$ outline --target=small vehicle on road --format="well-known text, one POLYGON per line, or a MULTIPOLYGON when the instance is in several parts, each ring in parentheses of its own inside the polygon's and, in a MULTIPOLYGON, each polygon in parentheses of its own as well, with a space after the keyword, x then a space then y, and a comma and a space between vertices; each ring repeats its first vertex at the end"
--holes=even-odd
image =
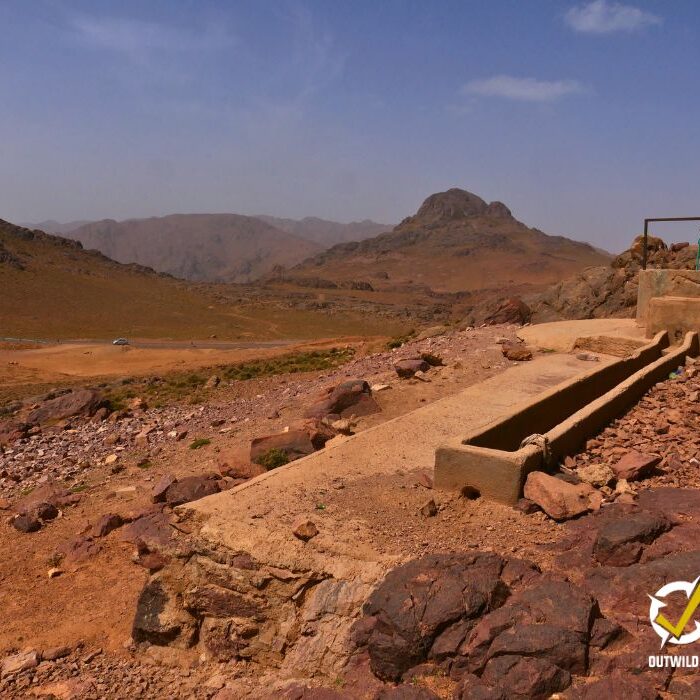
POLYGON ((128 339, 121 337, 113 340, 111 344, 119 346, 129 345, 129 343, 128 339))

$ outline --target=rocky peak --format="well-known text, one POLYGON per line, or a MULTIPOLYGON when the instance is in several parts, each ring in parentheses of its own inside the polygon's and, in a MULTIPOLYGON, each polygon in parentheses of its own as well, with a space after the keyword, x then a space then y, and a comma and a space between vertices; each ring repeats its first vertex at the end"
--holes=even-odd
POLYGON ((470 192, 457 188, 452 188, 446 191, 433 194, 424 201, 415 216, 409 217, 406 221, 412 223, 418 223, 423 225, 441 223, 479 216, 489 216, 501 218, 511 217, 511 211, 501 202, 493 202, 488 204, 478 196, 470 192))

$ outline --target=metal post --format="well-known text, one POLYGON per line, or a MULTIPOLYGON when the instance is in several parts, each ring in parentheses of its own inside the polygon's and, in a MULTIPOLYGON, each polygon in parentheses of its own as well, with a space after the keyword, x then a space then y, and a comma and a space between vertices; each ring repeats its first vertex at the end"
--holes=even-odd
MULTIPOLYGON (((677 222, 700 221, 700 217, 663 217, 659 218, 650 218, 644 219, 644 234, 642 262, 642 269, 647 269, 648 253, 648 227, 650 222, 677 222)), ((699 243, 699 249, 698 258, 700 261, 700 240, 699 243)))
POLYGON ((648 226, 649 220, 645 218, 644 223, 644 231, 643 252, 642 269, 646 271, 647 265, 647 257, 648 235, 648 226))

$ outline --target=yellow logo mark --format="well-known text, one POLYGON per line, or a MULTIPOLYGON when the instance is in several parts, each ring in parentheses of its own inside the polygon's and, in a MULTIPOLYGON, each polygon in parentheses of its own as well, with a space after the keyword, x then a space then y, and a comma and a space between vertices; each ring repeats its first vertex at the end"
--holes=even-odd
POLYGON ((674 638, 678 640, 683 635, 683 631, 688 623, 693 617, 696 610, 700 605, 700 580, 698 580, 690 597, 687 605, 676 625, 672 624, 660 611, 654 621, 657 624, 665 630, 674 638))

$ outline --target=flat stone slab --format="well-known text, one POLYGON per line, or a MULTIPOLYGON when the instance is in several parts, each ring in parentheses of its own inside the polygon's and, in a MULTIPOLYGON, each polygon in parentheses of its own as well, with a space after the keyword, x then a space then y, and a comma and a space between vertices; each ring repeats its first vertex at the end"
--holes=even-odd
MULTIPOLYGON (((571 352, 579 339, 600 336, 632 341, 641 345, 647 342, 644 329, 633 319, 585 319, 587 320, 562 321, 539 324, 525 327, 519 330, 517 335, 532 347, 547 348, 560 352, 571 352)), ((596 352, 605 352, 602 343, 601 349, 596 352)), ((586 349, 594 350, 593 346, 586 349)))
MULTIPOLYGON (((201 522, 200 537, 234 551, 252 553, 256 559, 281 569, 324 571, 337 579, 366 574, 372 578, 370 563, 384 565, 399 557, 400 547, 393 552, 378 546, 375 533, 382 531, 386 522, 397 515, 395 506, 405 493, 395 475, 422 469, 431 472, 436 448, 455 436, 464 435, 504 415, 517 405, 531 400, 537 395, 590 370, 590 365, 571 356, 550 354, 511 368, 488 380, 400 417, 367 430, 291 464, 266 473, 234 489, 199 500, 179 508, 201 522), (351 501, 366 492, 376 493, 377 482, 381 483, 385 478, 388 485, 376 507, 359 517, 351 501), (293 536, 293 524, 300 516, 307 516, 318 526, 319 534, 306 543, 293 536), (332 511, 327 511, 325 501, 333 502, 332 511)), ((406 513, 408 527, 415 515, 406 513)), ((613 361, 602 357, 601 363, 613 361)))

